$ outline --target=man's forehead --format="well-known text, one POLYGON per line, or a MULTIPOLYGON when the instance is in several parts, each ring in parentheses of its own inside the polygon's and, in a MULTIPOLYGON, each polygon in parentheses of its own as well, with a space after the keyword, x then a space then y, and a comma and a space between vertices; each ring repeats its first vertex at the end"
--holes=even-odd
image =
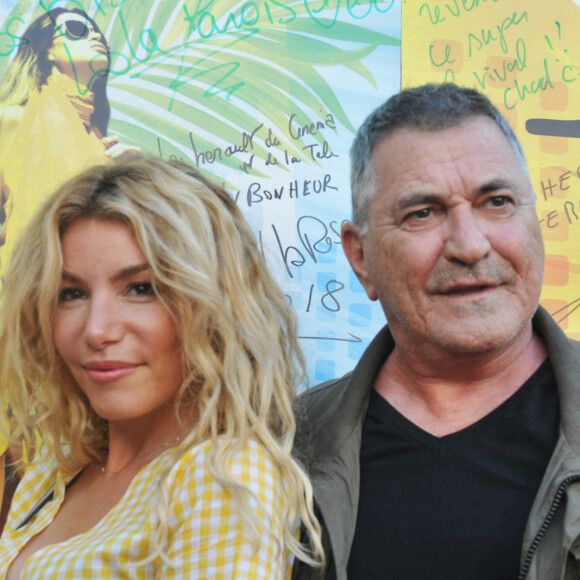
POLYGON ((377 138, 371 151, 371 156, 385 142, 396 139, 403 135, 420 138, 422 136, 427 137, 435 135, 443 135, 449 133, 460 133, 466 131, 475 133, 492 131, 499 140, 503 141, 511 147, 513 147, 508 137, 495 121, 491 117, 484 115, 473 115, 440 126, 427 127, 423 127, 411 124, 403 124, 390 130, 377 138))
POLYGON ((385 212, 396 212, 424 204, 451 205, 462 200, 473 202, 485 195, 503 190, 521 203, 535 203, 536 198, 528 178, 507 138, 491 119, 482 116, 483 123, 462 124, 437 131, 424 131, 413 128, 400 129, 379 144, 371 159, 374 177, 374 191, 371 203, 380 204, 385 212), (479 129, 482 133, 478 140, 479 129))
POLYGON ((501 130, 490 118, 480 116, 437 131, 427 131, 411 127, 403 127, 386 136, 375 146, 371 159, 377 189, 391 189, 392 185, 403 184, 412 191, 416 188, 420 191, 425 187, 435 186, 439 183, 443 188, 452 185, 453 180, 468 181, 469 188, 485 187, 487 182, 506 181, 527 181, 526 174, 520 163, 512 144, 501 130))

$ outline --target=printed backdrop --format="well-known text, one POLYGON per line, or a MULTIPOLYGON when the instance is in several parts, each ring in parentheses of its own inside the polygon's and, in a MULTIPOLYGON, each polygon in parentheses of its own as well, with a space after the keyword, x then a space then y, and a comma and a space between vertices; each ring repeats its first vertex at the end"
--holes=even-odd
POLYGON ((541 301, 570 336, 580 339, 580 121, 574 107, 579 101, 580 7, 575 0, 558 0, 550 4, 525 0, 287 0, 79 0, 72 2, 0 0, 0 80, 6 71, 28 25, 43 12, 58 6, 81 8, 96 21, 111 45, 112 61, 107 90, 112 112, 108 133, 163 158, 178 157, 194 164, 228 188, 256 231, 267 259, 298 313, 311 384, 340 375, 350 370, 385 319, 378 304, 370 303, 343 256, 339 236, 341 221, 350 218, 348 151, 356 129, 369 112, 402 86, 449 80, 484 91, 507 117, 522 141, 528 160, 547 252, 545 285, 541 301))
POLYGON ((340 222, 350 218, 348 152, 355 130, 369 112, 400 88, 401 1, 397 0, 265 0, 245 2, 237 0, 84 0, 64 2, 1 0, 0 79, 4 74, 29 23, 54 6, 79 7, 95 20, 109 42, 113 54, 107 90, 112 112, 108 135, 118 135, 124 142, 165 158, 174 156, 191 162, 228 188, 258 234, 264 253, 299 315, 301 341, 307 356, 310 384, 338 376, 350 370, 385 319, 377 304, 371 304, 351 271, 340 247, 340 222))

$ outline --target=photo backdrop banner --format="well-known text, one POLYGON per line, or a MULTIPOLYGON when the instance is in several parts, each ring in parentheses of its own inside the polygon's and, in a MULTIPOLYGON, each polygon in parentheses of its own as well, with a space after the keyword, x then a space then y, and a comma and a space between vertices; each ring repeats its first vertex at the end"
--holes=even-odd
POLYGON ((255 230, 266 258, 299 315, 301 342, 306 354, 310 384, 339 376, 353 368, 368 343, 385 321, 379 305, 370 302, 346 261, 340 243, 340 224, 351 217, 348 152, 356 129, 370 111, 400 89, 401 5, 399 0, 264 0, 245 2, 237 0, 83 0, 64 2, 1 0, 0 5, 0 79, 4 80, 20 46, 28 42, 24 32, 39 17, 58 7, 79 9, 91 18, 108 43, 111 55, 106 79, 102 50, 90 58, 94 79, 80 79, 75 33, 58 26, 54 34, 62 37, 73 83, 61 88, 51 79, 42 92, 23 103, 0 102, 0 170, 3 174, 2 237, 6 254, 18 235, 17 221, 25 222, 38 203, 67 176, 103 154, 103 149, 116 144, 138 148, 166 159, 179 158, 192 163, 229 190, 255 230), (110 106, 110 120, 99 127, 92 116, 90 137, 72 126, 96 82, 106 81, 106 100, 110 106), (3 129, 14 116, 22 119, 17 138, 3 142, 3 129))

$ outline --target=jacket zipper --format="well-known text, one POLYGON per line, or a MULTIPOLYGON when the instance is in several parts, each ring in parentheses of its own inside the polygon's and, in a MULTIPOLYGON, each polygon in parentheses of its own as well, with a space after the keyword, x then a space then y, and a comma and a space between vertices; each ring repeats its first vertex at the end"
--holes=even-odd
POLYGON ((580 480, 580 474, 576 474, 568 477, 562 481, 557 490, 549 511, 542 525, 532 543, 528 551, 522 567, 517 580, 525 580, 531 564, 532 559, 537 549, 548 529, 557 511, 565 491, 570 484, 580 480))

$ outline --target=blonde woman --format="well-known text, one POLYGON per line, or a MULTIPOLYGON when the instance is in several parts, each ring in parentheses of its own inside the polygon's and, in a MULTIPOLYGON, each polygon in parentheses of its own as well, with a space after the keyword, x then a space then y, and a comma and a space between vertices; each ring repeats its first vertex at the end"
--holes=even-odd
POLYGON ((319 527, 312 510, 311 487, 300 465, 291 456, 295 425, 291 409, 295 383, 302 378, 302 359, 297 343, 294 318, 285 297, 269 273, 249 228, 230 196, 190 168, 139 155, 133 159, 93 168, 68 182, 41 208, 22 237, 6 277, 0 304, 0 380, 10 412, 10 448, 30 462, 19 485, 0 544, 0 579, 112 578, 289 578, 294 558, 312 562, 321 560, 319 527), (308 545, 298 542, 298 525, 307 530, 308 545))

